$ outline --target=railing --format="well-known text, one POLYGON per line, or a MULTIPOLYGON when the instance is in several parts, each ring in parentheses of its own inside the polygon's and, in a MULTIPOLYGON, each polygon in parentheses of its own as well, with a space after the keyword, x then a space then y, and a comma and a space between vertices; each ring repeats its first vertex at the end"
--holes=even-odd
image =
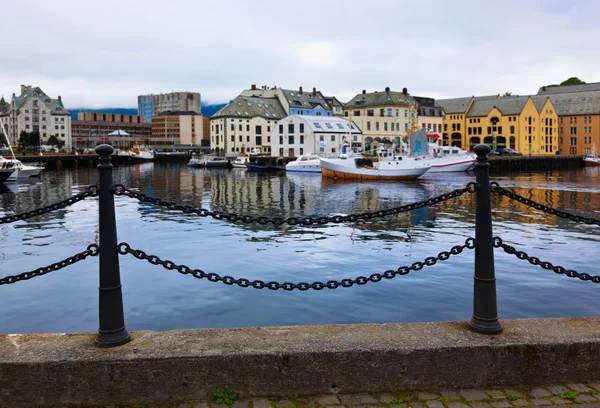
POLYGON ((99 329, 94 343, 101 347, 119 346, 128 342, 131 338, 125 326, 120 278, 119 256, 131 255, 138 259, 199 279, 247 288, 293 291, 299 291, 345 288, 394 278, 429 267, 474 248, 474 281, 473 314, 469 325, 474 331, 485 334, 496 334, 502 331, 497 312, 494 248, 501 248, 507 253, 547 270, 573 278, 600 283, 600 276, 576 272, 529 255, 503 242, 502 238, 492 236, 491 194, 504 196, 543 212, 573 221, 600 226, 600 220, 574 215, 530 200, 502 187, 498 183, 489 181, 489 164, 487 154, 491 151, 488 145, 477 145, 474 150, 477 155, 476 182, 470 182, 463 188, 454 190, 429 199, 397 207, 357 214, 297 218, 265 217, 213 211, 156 198, 118 184, 113 184, 111 159, 112 147, 107 144, 96 147, 96 152, 99 156, 99 184, 91 186, 85 191, 57 203, 28 212, 0 217, 0 225, 39 216, 72 205, 89 197, 98 197, 99 207, 99 244, 89 245, 85 251, 76 254, 62 261, 21 274, 0 278, 0 286, 27 280, 56 271, 92 256, 99 256, 99 329), (391 216, 454 199, 467 194, 475 194, 476 206, 475 237, 425 260, 380 273, 324 282, 269 282, 209 273, 151 255, 124 242, 118 243, 115 216, 114 197, 127 197, 190 215, 234 222, 280 225, 284 224, 309 226, 336 223, 361 222, 376 218, 391 216))

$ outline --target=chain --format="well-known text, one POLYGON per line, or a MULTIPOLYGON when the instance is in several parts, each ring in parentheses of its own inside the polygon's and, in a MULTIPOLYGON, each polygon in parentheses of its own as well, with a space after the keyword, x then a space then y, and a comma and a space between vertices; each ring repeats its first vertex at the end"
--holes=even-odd
POLYGON ((25 272, 18 275, 3 277, 5 278, 0 278, 0 285, 12 284, 21 281, 44 275, 51 272, 57 271, 80 261, 84 260, 89 256, 97 256, 99 248, 98 244, 90 244, 85 251, 76 254, 66 259, 48 266, 39 268, 29 272, 25 272))
POLYGON ((188 205, 180 204, 149 196, 140 192, 129 189, 121 185, 117 185, 113 186, 115 195, 119 196, 123 195, 164 208, 181 211, 187 214, 195 214, 201 217, 211 217, 218 220, 239 221, 245 223, 272 224, 278 226, 284 224, 309 226, 315 224, 322 225, 330 223, 338 223, 364 221, 375 218, 398 214, 429 206, 459 197, 466 193, 473 193, 477 191, 478 187, 477 183, 471 182, 464 188, 454 190, 429 199, 397 207, 385 209, 357 214, 315 217, 298 218, 294 217, 288 218, 275 217, 271 218, 262 216, 241 215, 234 213, 228 213, 217 211, 212 211, 202 208, 198 208, 188 205))
POLYGON ((490 183, 491 191, 501 196, 506 196, 511 199, 518 201, 528 206, 559 217, 569 219, 573 221, 586 223, 591 225, 594 224, 600 226, 600 220, 576 215, 550 207, 527 198, 522 196, 502 187, 496 182, 490 183))
POLYGON ((503 249, 506 253, 514 255, 519 259, 528 261, 530 264, 540 266, 546 270, 551 270, 558 274, 563 274, 571 278, 577 278, 581 280, 587 281, 589 280, 595 283, 600 283, 600 276, 593 276, 586 273, 579 273, 573 270, 568 270, 561 266, 556 266, 551 263, 546 261, 542 261, 538 258, 534 256, 530 256, 526 253, 522 251, 517 251, 515 247, 505 244, 500 237, 494 237, 494 247, 503 249))
POLYGON ((0 224, 12 223, 16 221, 23 220, 41 215, 60 209, 67 207, 85 199, 85 198, 95 196, 97 195, 97 185, 90 185, 86 191, 79 193, 64 200, 56 203, 27 212, 6 216, 0 218, 0 224))
POLYGON ((378 282, 384 279, 391 279, 399 275, 405 275, 412 271, 418 271, 427 266, 433 266, 439 261, 445 261, 453 255, 459 255, 466 249, 473 249, 477 246, 474 238, 468 238, 463 245, 454 246, 448 251, 443 251, 434 257, 428 257, 422 262, 416 262, 409 266, 402 266, 395 270, 388 270, 381 274, 375 273, 369 276, 359 276, 353 279, 332 280, 325 282, 306 282, 292 283, 288 282, 280 283, 275 281, 265 282, 261 280, 251 280, 244 278, 236 278, 229 276, 221 276, 215 273, 207 273, 199 269, 193 269, 185 265, 178 265, 169 260, 163 260, 155 255, 149 255, 142 250, 132 249, 128 243, 119 243, 118 252, 123 255, 130 254, 141 260, 145 260, 154 265, 160 265, 169 270, 175 270, 184 275, 191 275, 198 279, 206 279, 212 282, 221 282, 227 285, 237 285, 243 288, 252 287, 256 289, 266 288, 272 290, 282 289, 288 291, 296 290, 305 291, 310 290, 335 289, 339 287, 349 288, 355 284, 362 285, 372 282, 378 282))

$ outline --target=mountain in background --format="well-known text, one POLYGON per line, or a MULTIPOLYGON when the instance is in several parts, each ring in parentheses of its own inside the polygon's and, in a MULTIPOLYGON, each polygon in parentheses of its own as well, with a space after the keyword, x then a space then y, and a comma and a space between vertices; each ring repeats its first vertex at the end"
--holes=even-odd
MULTIPOLYGON (((137 115, 137 109, 133 108, 106 108, 96 109, 79 108, 75 109, 68 109, 71 113, 73 120, 77 120, 77 112, 88 112, 105 113, 118 114, 133 115, 137 115)), ((208 105, 202 104, 202 114, 205 116, 210 117, 227 104, 222 104, 208 105)))

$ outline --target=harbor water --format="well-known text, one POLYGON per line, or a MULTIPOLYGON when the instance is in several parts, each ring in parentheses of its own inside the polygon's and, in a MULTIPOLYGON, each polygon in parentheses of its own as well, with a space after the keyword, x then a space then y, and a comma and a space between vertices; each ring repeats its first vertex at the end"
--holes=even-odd
MULTIPOLYGON (((126 197, 115 197, 119 241, 176 263, 223 275, 282 282, 309 282, 365 276, 408 265, 447 250, 474 235, 474 195, 468 194, 454 200, 406 213, 362 222, 313 226, 279 226, 235 223, 163 209, 126 197)), ((298 292, 259 290, 200 280, 138 260, 130 255, 120 257, 126 325, 131 330, 158 330, 246 326, 470 320, 472 309, 473 275, 473 250, 417 272, 376 283, 333 290, 298 292)), ((151 163, 114 168, 115 181, 154 196, 199 207, 242 214, 288 217, 315 216, 357 213, 406 204, 462 187, 474 179, 473 173, 439 174, 411 183, 338 181, 311 174, 252 174, 240 169, 189 169, 183 164, 151 163)), ((95 332, 98 326, 98 257, 94 257, 47 275, 0 287, 0 333, 95 332)), ((0 226, 0 277, 21 273, 59 261, 80 251, 98 240, 98 201, 89 198, 70 207, 24 221, 0 226)), ((597 316, 600 308, 599 286, 553 273, 495 250, 499 318, 597 316)), ((493 197, 493 233, 520 250, 566 268, 597 275, 595 264, 600 236, 600 227, 574 222, 545 214, 503 197, 493 197)), ((534 200, 584 216, 600 218, 600 168, 493 176, 501 185, 534 200)), ((44 171, 40 178, 13 185, 0 185, 0 215, 31 210, 68 197, 97 182, 96 168, 44 171)))

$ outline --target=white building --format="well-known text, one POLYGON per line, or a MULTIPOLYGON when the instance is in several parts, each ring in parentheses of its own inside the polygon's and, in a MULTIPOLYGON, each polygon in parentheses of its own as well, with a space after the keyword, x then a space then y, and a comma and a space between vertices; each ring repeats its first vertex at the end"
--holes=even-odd
POLYGON ((13 95, 9 106, 0 109, 0 120, 7 131, 10 142, 13 146, 18 144, 19 136, 22 131, 28 132, 39 131, 42 144, 46 144, 51 135, 64 142, 63 150, 70 151, 72 146, 71 123, 71 114, 65 109, 60 96, 56 99, 51 98, 38 87, 21 85, 21 92, 20 96, 13 95))
POLYGON ((328 117, 320 116, 291 115, 278 121, 271 132, 272 155, 295 157, 305 154, 318 153, 339 153, 340 146, 344 140, 352 144, 352 146, 363 150, 364 144, 362 132, 354 123, 342 118, 332 116, 328 117))

